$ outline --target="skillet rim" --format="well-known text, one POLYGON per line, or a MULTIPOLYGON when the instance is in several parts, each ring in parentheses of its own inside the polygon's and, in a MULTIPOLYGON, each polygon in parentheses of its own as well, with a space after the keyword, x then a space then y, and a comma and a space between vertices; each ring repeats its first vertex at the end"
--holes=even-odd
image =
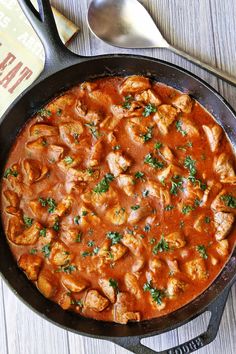
MULTIPOLYGON (((102 59, 134 59, 138 60, 142 59, 147 61, 161 64, 168 68, 169 67, 174 69, 181 73, 186 74, 191 78, 198 82, 202 85, 221 101, 222 104, 227 108, 234 119, 236 119, 236 114, 233 108, 219 92, 201 78, 187 70, 174 64, 163 60, 141 55, 119 54, 109 54, 107 55, 101 55, 90 57, 82 57, 78 56, 76 61, 74 57, 72 63, 67 63, 62 67, 42 78, 40 77, 25 90, 10 106, 1 118, 0 125, 0 131, 5 120, 11 112, 12 109, 23 101, 26 95, 38 85, 45 84, 45 81, 55 75, 65 70, 69 70, 73 67, 85 62, 90 62, 102 59)), ((120 335, 116 335, 115 338, 125 338, 141 337, 139 338, 149 337, 175 329, 192 320, 201 314, 222 295, 224 289, 221 289, 209 302, 200 309, 189 315, 183 320, 178 321, 167 328, 159 330, 158 329, 143 333, 144 334, 120 335)), ((115 336, 94 334, 74 329, 60 323, 50 318, 44 313, 42 313, 38 310, 20 295, 5 276, 0 268, 0 273, 4 281, 15 295, 27 306, 41 317, 62 328, 72 332, 94 338, 110 340, 115 336)), ((177 310, 159 318, 167 318, 174 314, 178 314, 180 310, 185 309, 191 305, 195 301, 206 294, 212 286, 222 275, 226 271, 226 267, 235 259, 236 253, 236 249, 234 248, 233 252, 226 263, 212 283, 204 291, 191 301, 177 310)), ((105 322, 96 320, 92 320, 98 323, 119 326, 123 327, 124 325, 117 324, 113 322, 105 322)), ((139 327, 156 319, 154 318, 136 323, 139 327)), ((236 277, 235 273, 225 287, 231 287, 236 277)), ((30 113, 25 121, 21 126, 21 130, 28 119, 30 119, 34 113, 30 113)), ((229 137, 224 126, 223 127, 224 131, 229 139, 232 146, 234 147, 234 144, 229 137)), ((75 83, 70 85, 65 89, 67 90, 77 84, 75 83)), ((53 96, 42 105, 44 105, 57 96, 53 96)), ((125 325, 128 327, 134 327, 136 324, 135 325, 131 324, 125 325)), ((110 76, 107 72, 104 76, 110 76)), ((5 233, 3 232, 5 239, 7 239, 5 233)), ((50 304, 54 304, 50 299, 50 304)), ((86 320, 88 318, 83 317, 81 317, 86 320)), ((34 108, 34 112, 38 111, 34 108)), ((121 74, 116 73, 117 76, 121 74)), ((208 110, 204 105, 203 107, 208 110)), ((97 77, 101 77, 98 74, 97 77)), ((65 90, 61 90, 63 93, 65 90)), ((28 280, 29 283, 32 283, 28 280)))

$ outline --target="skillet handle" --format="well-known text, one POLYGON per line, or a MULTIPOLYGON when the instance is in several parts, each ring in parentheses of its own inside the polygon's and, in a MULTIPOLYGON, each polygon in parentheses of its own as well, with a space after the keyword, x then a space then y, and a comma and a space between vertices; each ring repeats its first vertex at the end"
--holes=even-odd
POLYGON ((30 0, 18 0, 19 3, 22 9, 42 43, 45 51, 45 62, 43 76, 47 76, 61 69, 84 60, 79 60, 86 57, 79 56, 73 53, 68 49, 64 45, 59 36, 49 0, 37 0, 39 8, 39 12, 35 9, 30 0))
POLYGON ((172 348, 161 351, 156 351, 149 348, 142 344, 141 341, 142 337, 129 337, 115 338, 112 342, 119 345, 136 354, 176 354, 191 353, 207 345, 212 342, 215 338, 218 332, 222 316, 228 296, 231 286, 227 286, 224 290, 222 294, 211 304, 207 307, 205 311, 211 312, 211 317, 206 331, 198 336, 184 343, 172 348))

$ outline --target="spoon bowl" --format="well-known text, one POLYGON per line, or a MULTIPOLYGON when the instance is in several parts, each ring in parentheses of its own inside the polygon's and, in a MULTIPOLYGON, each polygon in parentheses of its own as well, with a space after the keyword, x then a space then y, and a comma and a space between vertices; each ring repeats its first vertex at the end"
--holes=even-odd
POLYGON ((201 61, 185 52, 169 44, 164 38, 148 12, 140 2, 136 0, 92 0, 89 7, 87 18, 89 27, 93 34, 100 39, 109 44, 118 47, 133 49, 134 48, 166 48, 183 57, 193 63, 224 80, 236 86, 236 78, 226 73, 221 70, 201 61))

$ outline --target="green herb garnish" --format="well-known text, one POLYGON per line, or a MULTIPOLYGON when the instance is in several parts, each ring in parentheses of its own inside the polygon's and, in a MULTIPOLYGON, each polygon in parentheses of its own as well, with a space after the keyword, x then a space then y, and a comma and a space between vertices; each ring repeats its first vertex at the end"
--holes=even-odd
POLYGON ((66 156, 64 159, 65 164, 68 165, 72 164, 74 160, 71 156, 66 156))
POLYGON ((118 243, 119 243, 123 236, 119 233, 115 231, 111 231, 106 234, 107 238, 111 240, 112 241, 112 245, 114 245, 118 243))
POLYGON ((236 208, 236 198, 230 194, 227 194, 220 197, 220 199, 224 202, 226 206, 232 208, 236 208))
POLYGON ((134 210, 134 211, 139 209, 140 207, 140 205, 135 205, 130 207, 132 208, 130 209, 134 210))
POLYGON ((153 157, 151 153, 150 153, 145 156, 144 163, 145 163, 152 167, 156 169, 160 169, 164 167, 164 163, 159 161, 154 157, 153 157))
POLYGON ((162 304, 162 299, 164 296, 164 295, 163 291, 160 290, 153 287, 151 281, 144 284, 143 289, 145 292, 148 291, 149 291, 153 301, 160 305, 162 304))
POLYGON ((154 146, 155 149, 158 150, 161 148, 162 148, 163 144, 161 142, 157 142, 154 146))
POLYGON ((26 216, 23 216, 23 220, 25 225, 25 227, 30 228, 32 226, 34 219, 26 216))
POLYGON ((110 182, 114 180, 114 178, 115 178, 113 174, 109 173, 107 173, 103 178, 96 186, 93 190, 95 193, 99 193, 99 194, 107 192, 109 190, 109 186, 110 182))
POLYGON ((178 175, 174 176, 171 180, 171 186, 170 193, 174 195, 177 195, 178 191, 178 190, 183 191, 183 177, 182 177, 178 175))
POLYGON ((114 289, 118 294, 119 290, 118 284, 117 280, 116 280, 112 278, 110 278, 109 281, 109 287, 110 285, 113 289, 114 287, 114 289))
POLYGON ((207 253, 206 252, 206 247, 203 245, 198 245, 196 248, 200 255, 203 259, 207 259, 208 257, 207 253))
POLYGON ((42 252, 45 258, 49 258, 51 251, 51 245, 49 244, 47 244, 42 247, 42 252))
POLYGON ((131 107, 131 102, 135 99, 130 95, 124 97, 125 100, 123 104, 122 103, 122 107, 126 109, 130 109, 131 107))
POLYGON ((154 105, 150 103, 146 106, 145 107, 143 112, 143 116, 146 117, 147 117, 151 114, 156 112, 157 110, 155 106, 156 105, 154 105))
POLYGON ((153 127, 147 127, 147 130, 145 134, 141 134, 140 136, 141 136, 144 142, 146 142, 152 139, 152 135, 153 127))
POLYGON ((12 176, 16 177, 18 176, 18 172, 17 171, 12 169, 13 168, 7 168, 4 173, 3 177, 6 178, 8 178, 8 176, 12 176))
POLYGON ((188 135, 187 134, 187 131, 182 129, 182 122, 183 121, 180 120, 176 121, 176 125, 175 123, 177 131, 179 132, 184 136, 188 135))
POLYGON ((153 251, 152 251, 155 255, 159 252, 169 251, 167 250, 169 250, 169 246, 167 241, 165 240, 163 235, 162 235, 160 240, 157 245, 156 244, 153 248, 153 251))
POLYGON ((140 179, 141 181, 145 181, 145 174, 143 172, 139 171, 137 171, 134 176, 135 176, 136 179, 140 179))
POLYGON ((39 110, 38 113, 41 117, 49 117, 53 114, 52 113, 50 110, 43 108, 39 110))

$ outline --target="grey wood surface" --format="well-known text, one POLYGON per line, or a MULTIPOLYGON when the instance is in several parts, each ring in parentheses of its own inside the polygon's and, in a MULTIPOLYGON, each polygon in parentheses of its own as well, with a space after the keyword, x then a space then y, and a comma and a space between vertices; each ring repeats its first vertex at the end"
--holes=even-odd
MULTIPOLYGON (((211 64, 231 73, 236 76, 236 0, 143 0, 162 32, 171 43, 211 64)), ((128 354, 128 351, 108 342, 79 336, 56 327, 40 318, 19 301, 0 279, 0 354, 119 354, 128 354)), ((172 62, 185 68, 204 79, 220 92, 236 110, 236 88, 231 86, 166 50, 155 49, 147 50, 123 50, 111 47, 98 40, 90 34, 86 22, 86 11, 90 0, 52 0, 53 4, 73 21, 80 24, 82 28, 80 33, 70 46, 74 52, 86 55, 91 55, 117 52, 142 54, 160 58, 172 62)), ((217 337, 214 342, 195 353, 202 354, 236 354, 236 287, 234 286, 230 294, 225 310, 217 337)), ((176 330, 156 337, 146 339, 142 341, 145 345, 157 350, 165 349, 183 342, 195 336, 206 329, 210 314, 204 314, 199 318, 176 330)))

